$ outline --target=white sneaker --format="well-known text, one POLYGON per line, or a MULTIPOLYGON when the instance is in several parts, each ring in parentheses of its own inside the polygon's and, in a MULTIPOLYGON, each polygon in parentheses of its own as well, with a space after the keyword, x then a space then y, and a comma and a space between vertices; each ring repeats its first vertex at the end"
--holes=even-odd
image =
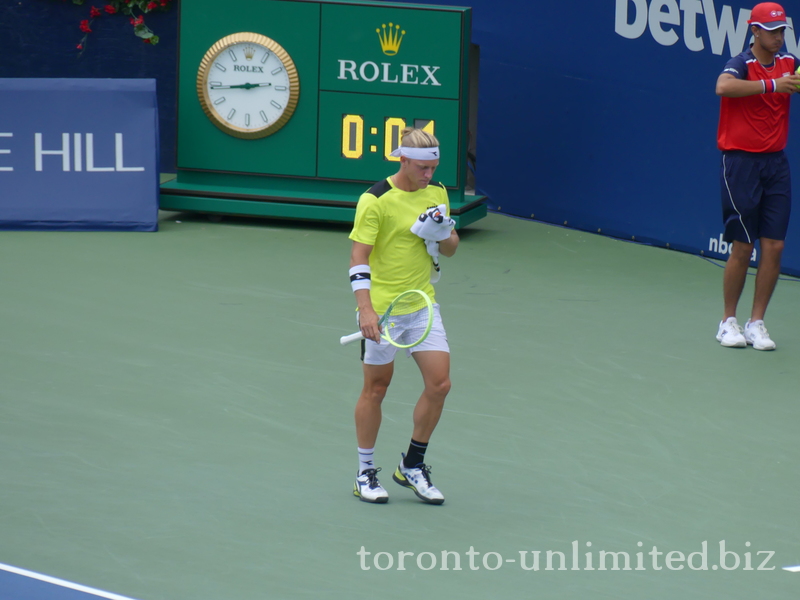
POLYGON ((365 469, 364 472, 357 476, 354 486, 353 494, 363 501, 373 503, 386 503, 388 500, 388 494, 378 481, 377 476, 377 472, 381 470, 380 468, 374 469, 365 469))
POLYGON ((751 344, 755 350, 774 350, 776 346, 775 342, 771 339, 762 319, 752 322, 748 320, 745 326, 744 335, 747 344, 751 344))
POLYGON ((410 489, 422 500, 428 503, 439 505, 444 502, 444 495, 431 483, 430 476, 431 467, 424 464, 414 468, 405 468, 403 460, 406 454, 401 454, 402 458, 393 476, 394 481, 401 485, 410 489))
POLYGON ((742 333, 742 329, 739 325, 735 317, 730 317, 726 320, 720 323, 716 338, 723 347, 746 347, 747 343, 745 337, 742 333))

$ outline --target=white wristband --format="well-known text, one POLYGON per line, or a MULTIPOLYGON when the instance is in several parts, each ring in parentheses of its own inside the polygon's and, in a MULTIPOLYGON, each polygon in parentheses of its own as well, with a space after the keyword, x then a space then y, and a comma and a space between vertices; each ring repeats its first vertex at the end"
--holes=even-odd
POLYGON ((371 289, 371 270, 369 265, 362 265, 364 264, 351 267, 349 271, 351 286, 353 291, 361 289, 371 289))

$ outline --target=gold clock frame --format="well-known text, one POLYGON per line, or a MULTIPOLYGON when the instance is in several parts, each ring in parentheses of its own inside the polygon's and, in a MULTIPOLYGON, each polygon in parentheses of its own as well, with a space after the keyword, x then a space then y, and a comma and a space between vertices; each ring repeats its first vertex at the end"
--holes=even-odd
POLYGON ((286 50, 279 43, 268 37, 254 32, 240 32, 223 37, 210 47, 204 56, 198 69, 196 84, 199 101, 205 114, 214 125, 227 134, 242 139, 260 139, 273 134, 282 128, 291 118, 298 104, 300 92, 300 86, 298 72, 293 60, 286 50), (278 57, 284 66, 288 75, 290 92, 287 106, 279 119, 265 127, 254 130, 248 130, 231 124, 224 120, 216 111, 212 109, 207 87, 211 65, 218 55, 231 46, 240 43, 254 43, 266 48, 278 57))

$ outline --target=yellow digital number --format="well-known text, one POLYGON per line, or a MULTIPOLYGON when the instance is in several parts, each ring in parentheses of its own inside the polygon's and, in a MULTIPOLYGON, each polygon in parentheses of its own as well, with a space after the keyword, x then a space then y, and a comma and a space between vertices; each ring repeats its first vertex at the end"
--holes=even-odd
POLYGON ((342 157, 350 159, 358 159, 362 157, 363 153, 364 120, 362 116, 358 115, 344 115, 342 125, 342 157))
POLYGON ((397 148, 400 144, 401 131, 406 127, 405 119, 393 117, 389 117, 385 119, 384 138, 384 158, 389 161, 393 161, 397 162, 401 158, 391 156, 391 152, 397 148))
POLYGON ((435 136, 435 124, 434 120, 420 119, 415 119, 414 126, 417 129, 421 129, 430 135, 435 136))

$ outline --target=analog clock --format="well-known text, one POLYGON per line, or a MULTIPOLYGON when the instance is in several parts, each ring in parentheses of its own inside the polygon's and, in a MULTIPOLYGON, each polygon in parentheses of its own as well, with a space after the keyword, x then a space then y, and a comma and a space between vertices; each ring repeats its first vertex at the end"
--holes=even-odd
POLYGON ((292 59, 282 46, 270 38, 256 33, 240 32, 222 38, 209 48, 202 60, 197 75, 197 92, 203 110, 213 124, 226 133, 237 138, 254 139, 266 137, 281 129, 291 118, 298 103, 300 87, 297 70, 292 59))

